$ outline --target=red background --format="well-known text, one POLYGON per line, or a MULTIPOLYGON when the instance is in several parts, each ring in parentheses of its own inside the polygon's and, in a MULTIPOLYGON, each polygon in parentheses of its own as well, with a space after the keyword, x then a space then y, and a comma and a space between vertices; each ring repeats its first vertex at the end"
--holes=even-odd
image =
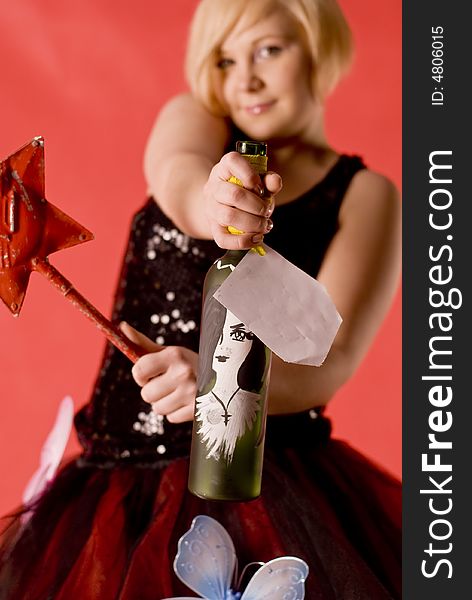
MULTIPOLYGON (((188 23, 197 0, 174 0, 170 2, 115 0, 0 0, 0 155, 2 159, 37 134, 45 137, 47 198, 94 232, 97 240, 52 256, 51 262, 99 309, 109 314, 131 214, 144 201, 146 189, 142 173, 142 154, 147 135, 159 108, 169 97, 185 89, 182 66, 188 23)), ((52 424, 59 401, 65 394, 72 394, 77 408, 88 400, 105 341, 93 326, 38 275, 33 273, 20 319, 13 319, 6 308, 0 305, 0 515, 18 504, 23 487, 38 464, 40 447, 52 424)), ((355 68, 328 103, 327 128, 329 139, 339 150, 360 153, 371 167, 388 175, 401 186, 401 4, 399 0, 340 0, 354 32, 357 49, 355 68)), ((397 475, 401 466, 401 357, 400 306, 399 295, 368 356, 353 380, 339 392, 328 408, 335 421, 335 432, 397 475)), ((69 445, 68 454, 76 452, 79 446, 74 438, 69 445)))

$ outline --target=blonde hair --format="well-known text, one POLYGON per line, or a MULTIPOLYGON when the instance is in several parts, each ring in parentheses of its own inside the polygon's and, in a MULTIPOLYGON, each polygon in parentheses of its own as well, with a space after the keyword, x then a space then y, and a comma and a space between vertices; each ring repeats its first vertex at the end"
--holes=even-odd
POLYGON ((191 26, 186 58, 186 77, 193 94, 214 114, 225 115, 225 109, 217 94, 218 71, 216 67, 219 55, 220 47, 243 15, 247 21, 249 26, 266 17, 277 8, 285 9, 302 30, 307 51, 312 60, 313 92, 323 99, 332 90, 349 67, 353 52, 351 31, 336 0, 201 0, 195 12, 191 26))

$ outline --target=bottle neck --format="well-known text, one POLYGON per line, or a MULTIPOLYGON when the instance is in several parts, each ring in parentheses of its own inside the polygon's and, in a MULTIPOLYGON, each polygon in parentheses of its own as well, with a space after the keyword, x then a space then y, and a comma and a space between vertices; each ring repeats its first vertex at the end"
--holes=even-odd
MULTIPOLYGON (((256 172, 261 176, 267 173, 267 147, 265 143, 254 142, 250 141, 238 141, 236 144, 236 149, 249 163, 256 172)), ((249 250, 228 250, 222 258, 222 262, 229 263, 233 265, 237 265, 249 250)), ((227 228, 230 233, 234 235, 239 235, 245 233, 229 226, 227 228)), ((243 186, 242 182, 233 175, 229 181, 238 185, 243 186)), ((255 251, 262 255, 266 254, 262 246, 258 246, 251 251, 255 251)))
POLYGON ((223 256, 221 260, 225 263, 229 263, 235 265, 237 265, 244 257, 248 251, 247 249, 245 250, 227 250, 225 254, 223 256))

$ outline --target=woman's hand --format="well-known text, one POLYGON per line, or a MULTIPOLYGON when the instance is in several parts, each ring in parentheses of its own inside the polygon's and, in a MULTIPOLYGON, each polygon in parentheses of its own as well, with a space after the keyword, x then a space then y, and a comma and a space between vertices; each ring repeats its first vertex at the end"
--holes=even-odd
POLYGON ((121 331, 132 341, 149 352, 137 360, 132 369, 133 378, 140 387, 143 400, 151 404, 154 412, 166 416, 169 422, 178 423, 193 420, 196 389, 196 376, 198 356, 195 352, 179 346, 162 346, 155 343, 123 321, 120 325, 121 331))
POLYGON ((274 195, 279 192, 282 186, 282 180, 278 174, 270 172, 260 177, 243 156, 236 152, 229 152, 213 168, 204 189, 204 194, 206 214, 215 242, 223 249, 248 249, 261 243, 264 235, 272 229, 272 223, 270 219, 274 206, 274 195), (228 181, 232 175, 242 182, 243 187, 228 181), (229 233, 228 225, 244 233, 236 235, 229 233))

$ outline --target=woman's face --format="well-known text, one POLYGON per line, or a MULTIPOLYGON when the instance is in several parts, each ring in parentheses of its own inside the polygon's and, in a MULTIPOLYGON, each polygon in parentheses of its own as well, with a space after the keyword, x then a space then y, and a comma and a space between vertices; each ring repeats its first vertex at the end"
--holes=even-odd
POLYGON ((253 341, 253 335, 233 313, 227 310, 223 328, 214 353, 212 365, 213 370, 218 374, 221 372, 237 372, 247 356, 251 348, 253 341))
POLYGON ((311 61, 304 47, 298 27, 287 13, 280 9, 274 11, 269 17, 250 26, 245 26, 244 19, 239 22, 222 45, 218 66, 221 73, 220 93, 223 101, 233 122, 252 139, 267 140, 301 135, 314 118, 315 100, 312 90, 311 61))

